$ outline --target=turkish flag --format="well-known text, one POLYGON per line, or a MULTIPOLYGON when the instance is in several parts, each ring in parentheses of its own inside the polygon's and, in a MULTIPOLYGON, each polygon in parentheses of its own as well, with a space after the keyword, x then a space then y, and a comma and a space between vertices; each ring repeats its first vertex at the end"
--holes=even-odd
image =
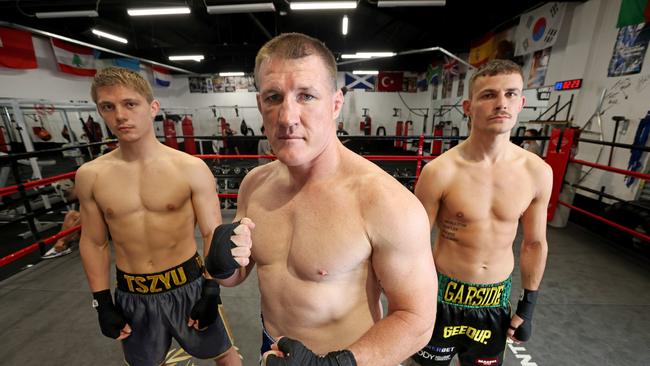
POLYGON ((402 91, 403 87, 403 72, 379 72, 377 79, 376 86, 376 90, 379 92, 387 92, 402 91))
POLYGON ((29 32, 4 27, 0 27, 0 66, 5 67, 19 69, 33 69, 37 68, 37 63, 31 33, 29 32))

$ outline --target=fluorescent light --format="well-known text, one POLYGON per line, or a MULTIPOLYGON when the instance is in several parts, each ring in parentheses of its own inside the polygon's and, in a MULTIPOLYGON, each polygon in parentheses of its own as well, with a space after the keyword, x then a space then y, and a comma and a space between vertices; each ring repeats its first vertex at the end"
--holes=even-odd
POLYGON ((204 55, 179 55, 175 56, 169 56, 169 60, 172 61, 183 61, 192 60, 198 62, 199 62, 204 59, 204 55))
POLYGON ((70 11, 48 12, 35 12, 35 16, 40 19, 53 18, 58 18, 81 17, 98 17, 98 12, 94 10, 83 10, 79 11, 70 11))
POLYGON ((270 12, 275 11, 275 7, 273 2, 267 2, 263 3, 236 4, 230 5, 215 5, 207 6, 207 12, 210 14, 224 14, 235 13, 258 12, 270 12))
POLYGON ((342 53, 341 58, 346 59, 367 59, 375 57, 391 57, 396 55, 396 53, 392 52, 358 52, 354 54, 343 54, 342 53))
POLYGON ((378 75, 379 72, 376 70, 355 70, 354 69, 353 74, 358 75, 378 75))
POLYGON ((219 75, 220 76, 224 77, 233 76, 243 76, 246 74, 243 72, 220 72, 219 75))
POLYGON ((127 44, 128 40, 122 37, 117 36, 106 32, 95 29, 92 29, 91 32, 101 38, 102 37, 106 38, 122 43, 127 44))
POLYGON ((291 2, 289 7, 293 10, 321 10, 344 9, 356 9, 357 5, 357 1, 317 1, 315 2, 291 2))
POLYGON ((167 7, 165 8, 147 8, 131 9, 127 9, 127 13, 131 16, 139 16, 162 15, 185 14, 190 14, 190 7, 167 7))
POLYGON ((342 33, 343 35, 347 35, 348 33, 348 25, 349 21, 347 15, 344 15, 342 21, 342 33))
POLYGON ((410 6, 444 6, 447 0, 378 0, 377 7, 400 7, 405 6, 403 7, 410 6))

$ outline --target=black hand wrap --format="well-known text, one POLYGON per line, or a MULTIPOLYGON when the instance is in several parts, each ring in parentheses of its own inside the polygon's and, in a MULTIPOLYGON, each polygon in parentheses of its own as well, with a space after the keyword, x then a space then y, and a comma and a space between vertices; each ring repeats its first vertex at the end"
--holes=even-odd
POLYGON ((97 305, 96 309, 98 313, 98 318, 102 334, 107 337, 115 339, 120 336, 120 332, 125 326, 127 322, 122 313, 121 310, 114 305, 110 290, 106 289, 106 290, 95 292, 93 294, 93 299, 97 301, 97 305))
POLYGON ((348 350, 337 351, 328 353, 324 356, 319 356, 315 354, 300 342, 289 338, 284 337, 279 340, 278 345, 279 350, 285 354, 285 358, 281 358, 274 355, 268 355, 266 362, 266 366, 356 366, 357 364, 353 354, 348 350))
POLYGON ((191 311, 190 316, 191 319, 198 320, 200 329, 204 328, 214 323, 219 315, 218 306, 221 302, 219 284, 214 281, 206 279, 203 285, 202 290, 201 298, 196 302, 191 311))
POLYGON ((231 276, 240 266, 235 260, 231 252, 231 249, 236 247, 236 244, 231 240, 231 236, 233 236, 235 228, 239 226, 240 222, 235 222, 230 224, 223 224, 218 226, 214 231, 209 252, 205 260, 206 269, 211 276, 218 279, 225 279, 231 276))
POLYGON ((537 301, 538 291, 533 291, 524 289, 517 306, 516 314, 525 321, 514 331, 514 336, 517 340, 524 341, 528 341, 532 334, 532 321, 534 309, 537 301))

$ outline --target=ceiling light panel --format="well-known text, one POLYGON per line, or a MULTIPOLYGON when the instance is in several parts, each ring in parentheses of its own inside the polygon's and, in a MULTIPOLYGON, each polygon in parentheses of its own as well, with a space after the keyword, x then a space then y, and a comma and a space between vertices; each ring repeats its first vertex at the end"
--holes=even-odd
POLYGON ((234 4, 230 5, 211 5, 206 7, 208 14, 226 14, 237 13, 260 12, 271 12, 275 11, 275 7, 273 2, 265 2, 263 3, 234 4))
POLYGON ((189 14, 191 12, 189 7, 166 7, 164 8, 145 8, 131 9, 127 9, 127 13, 131 16, 147 16, 166 15, 189 14))
POLYGON ((293 10, 328 10, 351 9, 356 9, 357 5, 357 1, 324 1, 302 2, 294 2, 296 1, 290 3, 290 8, 293 10))

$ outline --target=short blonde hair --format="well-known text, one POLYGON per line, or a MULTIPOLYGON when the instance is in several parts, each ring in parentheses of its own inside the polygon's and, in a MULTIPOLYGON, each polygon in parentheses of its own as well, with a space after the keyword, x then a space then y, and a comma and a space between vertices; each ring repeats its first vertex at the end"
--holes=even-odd
POLYGON ((504 59, 495 59, 489 61, 481 66, 479 68, 471 77, 469 83, 469 96, 471 99, 473 92, 473 87, 475 82, 477 78, 487 76, 505 75, 512 74, 518 74, 523 78, 523 73, 521 67, 513 61, 504 59))
POLYGON ((94 102, 97 103, 97 89, 101 87, 120 85, 132 89, 144 97, 150 104, 154 99, 152 89, 148 81, 145 80, 140 74, 128 69, 117 67, 109 67, 99 71, 94 78, 91 87, 91 96, 94 102))
POLYGON ((336 83, 337 68, 335 59, 332 53, 323 42, 319 40, 301 33, 284 33, 268 41, 258 52, 255 61, 255 66, 254 75, 256 84, 259 88, 259 74, 262 63, 274 57, 278 57, 282 59, 298 59, 313 55, 319 57, 323 62, 329 74, 328 75, 332 82, 332 89, 337 90, 336 83))

